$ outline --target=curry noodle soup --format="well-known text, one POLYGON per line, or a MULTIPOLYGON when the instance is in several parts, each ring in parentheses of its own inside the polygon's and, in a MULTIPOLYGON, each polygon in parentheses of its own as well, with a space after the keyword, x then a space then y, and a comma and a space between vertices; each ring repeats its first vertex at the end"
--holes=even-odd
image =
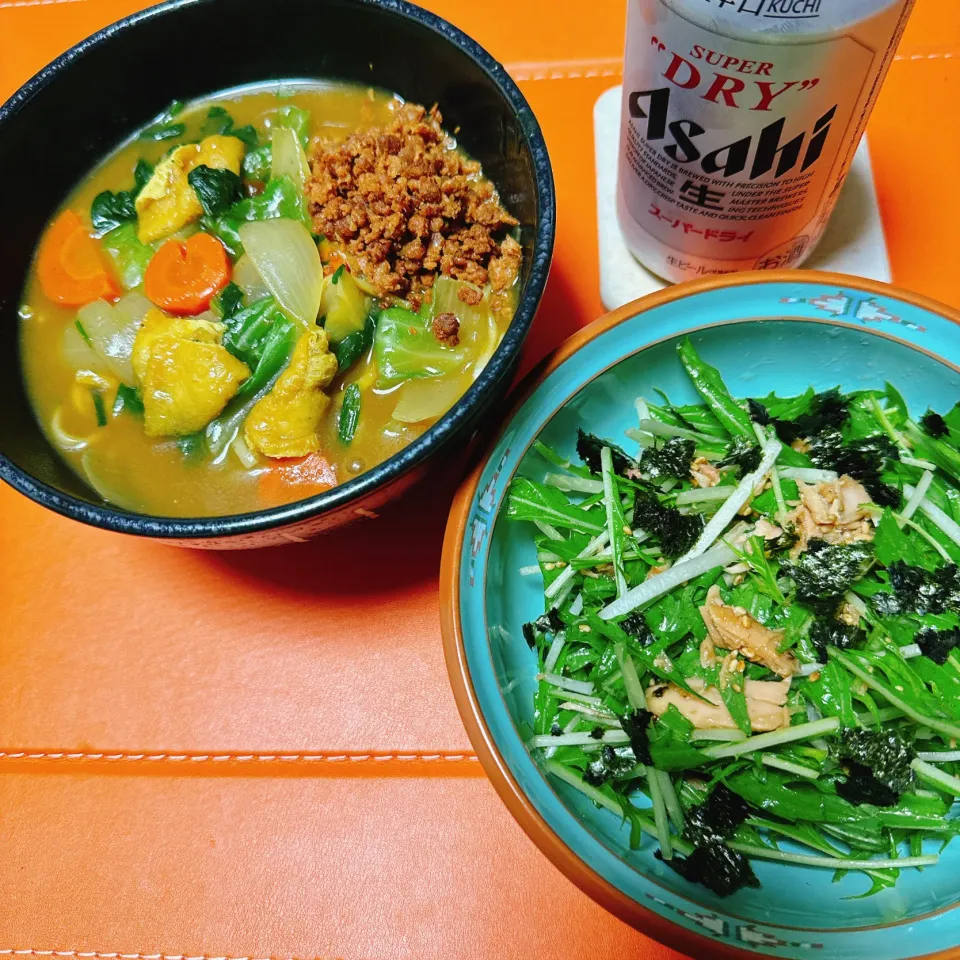
POLYGON ((418 438, 460 398, 489 360, 514 314, 521 256, 514 218, 502 207, 495 188, 443 128, 440 113, 360 85, 289 83, 238 90, 187 106, 177 103, 113 153, 73 191, 40 240, 21 306, 23 367, 30 400, 49 439, 70 466, 107 500, 120 507, 159 516, 197 517, 251 512, 314 495, 373 467, 418 438))

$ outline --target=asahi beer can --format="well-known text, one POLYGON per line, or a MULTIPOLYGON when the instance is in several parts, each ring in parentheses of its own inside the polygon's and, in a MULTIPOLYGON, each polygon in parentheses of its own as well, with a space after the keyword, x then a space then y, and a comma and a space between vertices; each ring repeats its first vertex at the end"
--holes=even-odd
POLYGON ((624 78, 617 206, 621 229, 632 252, 651 271, 670 281, 751 269, 797 267, 810 254, 826 226, 915 0, 629 0, 624 78))

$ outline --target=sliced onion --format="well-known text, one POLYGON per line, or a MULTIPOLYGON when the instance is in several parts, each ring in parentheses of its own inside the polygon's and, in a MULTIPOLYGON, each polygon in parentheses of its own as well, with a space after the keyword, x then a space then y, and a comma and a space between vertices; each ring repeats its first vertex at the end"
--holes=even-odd
POLYGON ((448 411, 464 391, 464 385, 458 380, 447 381, 437 378, 409 381, 402 386, 399 392, 400 396, 393 415, 394 419, 404 423, 415 423, 439 417, 448 411))
POLYGON ((117 310, 136 323, 141 324, 149 310, 153 308, 153 304, 142 294, 135 292, 130 292, 121 298, 115 305, 117 310))
POLYGON ((248 301, 254 301, 268 295, 269 291, 258 271, 248 255, 244 253, 238 260, 233 269, 232 281, 240 287, 248 301))
POLYGON ((111 369, 104 359, 94 351, 81 334, 75 323, 70 322, 65 329, 61 341, 61 357, 71 370, 89 370, 100 375, 112 373, 111 369))
POLYGON ((310 174, 308 161, 296 132, 288 127, 274 127, 272 133, 272 154, 271 177, 276 178, 287 175, 292 181, 300 194, 304 192, 306 182, 310 174))
POLYGON ((300 222, 285 218, 245 223, 238 229, 242 244, 270 292, 286 312, 305 326, 312 326, 316 321, 323 292, 324 280, 321 258, 316 245, 307 230, 300 222))
POLYGON ((245 468, 250 469, 256 466, 258 462, 257 456, 252 452, 242 436, 239 432, 231 445, 234 452, 245 468))
POLYGON ((114 375, 128 385, 135 385, 135 379, 131 361, 133 345, 140 322, 118 308, 102 300, 97 300, 80 308, 77 317, 90 339, 93 349, 107 364, 114 375))

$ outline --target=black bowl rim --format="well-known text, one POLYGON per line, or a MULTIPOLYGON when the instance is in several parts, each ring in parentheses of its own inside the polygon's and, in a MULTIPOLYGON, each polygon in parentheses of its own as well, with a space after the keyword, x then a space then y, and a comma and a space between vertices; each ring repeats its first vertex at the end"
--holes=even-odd
MULTIPOLYGON (((441 420, 403 450, 355 478, 317 496, 267 510, 232 515, 197 518, 171 518, 124 511, 105 505, 93 504, 59 491, 29 474, 0 452, 0 479, 34 501, 62 515, 102 529, 162 539, 199 539, 239 536, 288 526, 337 511, 353 501, 360 502, 376 490, 403 476, 441 448, 470 419, 475 407, 482 403, 484 394, 509 373, 527 335, 543 293, 551 262, 556 230, 556 198, 551 164, 542 131, 523 93, 501 64, 476 41, 444 19, 405 0, 351 0, 359 6, 380 9, 415 22, 435 32, 465 53, 485 72, 515 112, 533 163, 538 212, 530 273, 515 315, 492 358, 465 394, 441 420)), ((174 13, 181 8, 216 3, 224 0, 169 0, 108 25, 70 48, 27 81, 0 109, 0 136, 7 120, 26 107, 32 98, 90 49, 131 26, 174 13)))

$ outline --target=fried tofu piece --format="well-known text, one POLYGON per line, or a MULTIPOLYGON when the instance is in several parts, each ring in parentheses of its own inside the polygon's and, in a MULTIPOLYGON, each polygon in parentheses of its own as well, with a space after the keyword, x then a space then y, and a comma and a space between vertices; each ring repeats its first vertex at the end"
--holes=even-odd
POLYGON ((187 178, 191 162, 197 155, 197 145, 186 145, 177 148, 157 165, 152 176, 136 198, 135 205, 138 217, 138 237, 142 243, 150 243, 171 234, 199 217, 204 212, 195 192, 190 186, 187 178))
POLYGON ((330 398, 324 391, 335 378, 338 368, 336 358, 330 351, 326 333, 321 329, 313 329, 301 336, 294 350, 287 368, 278 379, 272 390, 255 405, 245 423, 244 429, 246 442, 251 449, 273 458, 301 457, 320 450, 320 440, 317 432, 320 420, 330 405, 330 398))
POLYGON ((227 351, 219 342, 223 329, 222 324, 188 318, 170 318, 155 309, 148 312, 134 342, 132 362, 144 405, 144 428, 147 436, 182 436, 200 430, 219 414, 250 373, 246 365, 227 351))
POLYGON ((244 143, 239 138, 215 135, 206 138, 198 144, 187 144, 175 149, 157 165, 151 177, 137 197, 135 203, 138 219, 138 236, 141 242, 150 243, 173 233, 200 217, 204 211, 199 200, 188 180, 188 174, 196 167, 204 165, 214 169, 227 169, 239 175, 245 149, 244 143))
POLYGON ((190 317, 169 317, 157 308, 151 308, 145 316, 134 341, 131 362, 138 383, 143 381, 153 342, 160 337, 172 337, 206 343, 219 343, 227 327, 221 323, 190 317))
POLYGON ((197 145, 198 151, 190 169, 203 165, 213 169, 227 169, 239 175, 246 148, 245 143, 236 137, 219 135, 212 135, 205 138, 197 145))

